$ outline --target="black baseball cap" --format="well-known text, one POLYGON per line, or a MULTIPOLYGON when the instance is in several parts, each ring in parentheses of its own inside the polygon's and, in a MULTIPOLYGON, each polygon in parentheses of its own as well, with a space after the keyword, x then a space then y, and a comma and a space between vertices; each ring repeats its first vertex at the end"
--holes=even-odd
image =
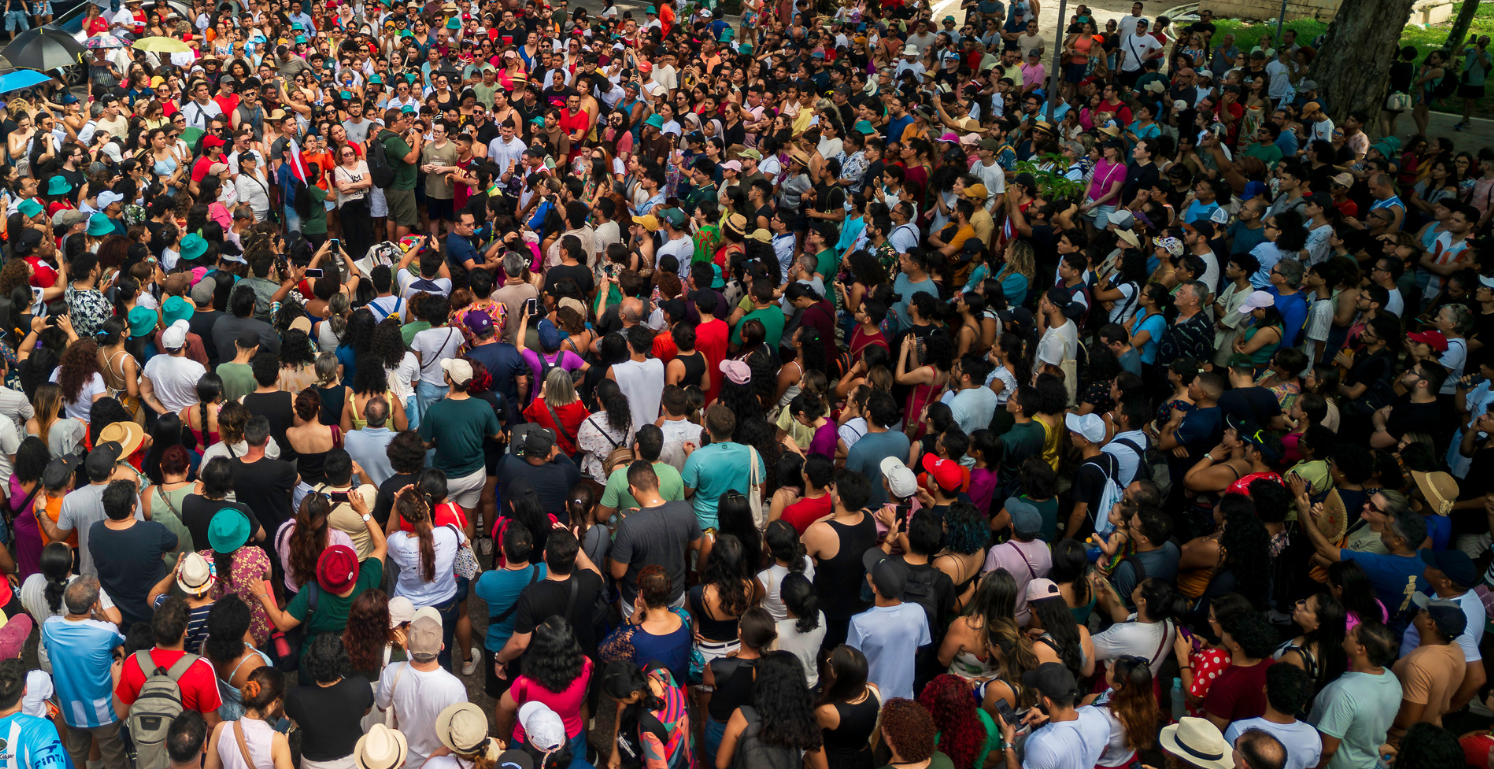
POLYGON ((55 489, 66 485, 68 481, 75 473, 81 462, 80 458, 74 454, 68 454, 51 459, 43 471, 42 482, 44 486, 55 489))
POLYGON ((908 569, 901 559, 892 557, 879 547, 867 549, 863 555, 863 564, 867 573, 871 575, 873 585, 882 596, 900 599, 907 585, 908 569))
POLYGON ((1460 550, 1433 550, 1427 549, 1421 551, 1421 557, 1424 563, 1440 571, 1452 581, 1465 589, 1470 589, 1480 584, 1480 576, 1476 567, 1470 557, 1460 550))

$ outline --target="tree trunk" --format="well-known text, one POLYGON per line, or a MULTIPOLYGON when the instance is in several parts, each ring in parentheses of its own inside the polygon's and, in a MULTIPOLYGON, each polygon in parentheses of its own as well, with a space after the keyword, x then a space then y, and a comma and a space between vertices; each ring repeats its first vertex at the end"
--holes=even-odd
POLYGON ((1478 9, 1479 0, 1465 0, 1456 19, 1449 33, 1447 41, 1444 45, 1444 50, 1451 52, 1456 52, 1460 49, 1478 9))
POLYGON ((1377 125, 1376 117, 1384 105, 1389 67, 1395 60, 1401 32, 1407 23, 1414 0, 1358 0, 1342 8, 1328 28, 1326 38, 1311 66, 1310 75, 1326 98, 1328 115, 1338 124, 1352 111, 1363 110, 1370 118, 1365 128, 1377 125))

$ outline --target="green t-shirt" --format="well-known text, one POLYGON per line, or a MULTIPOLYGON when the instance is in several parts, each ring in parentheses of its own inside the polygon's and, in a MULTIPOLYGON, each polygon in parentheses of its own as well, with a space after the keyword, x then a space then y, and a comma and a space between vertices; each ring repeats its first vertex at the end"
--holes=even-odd
POLYGON ((458 478, 473 474, 484 468, 483 438, 499 434, 501 427, 491 406, 484 400, 469 397, 462 399, 444 398, 430 405, 421 421, 418 432, 424 440, 436 442, 434 466, 446 473, 448 478, 458 478))
POLYGON ((328 227, 327 213, 324 203, 327 197, 327 192, 314 185, 308 185, 307 191, 311 201, 309 215, 302 221, 302 230, 303 234, 324 235, 328 233, 328 227))
MULTIPOLYGON (((323 633, 340 633, 345 629, 351 604, 364 591, 383 587, 384 576, 382 560, 367 557, 361 564, 358 577, 351 593, 345 596, 334 595, 318 588, 318 600, 314 612, 309 609, 310 590, 304 586, 291 601, 286 610, 289 615, 300 621, 306 638, 310 638, 323 633)), ((311 645, 303 643, 303 653, 311 645)))
POLYGON ((413 150, 402 137, 390 131, 385 131, 381 136, 389 165, 394 171, 394 179, 391 188, 401 190, 413 190, 417 179, 417 165, 413 163, 407 163, 402 159, 413 150))
POLYGON ((1252 157, 1261 160, 1269 169, 1274 167, 1283 157, 1282 150, 1273 143, 1263 143, 1257 142, 1246 149, 1243 153, 1245 157, 1252 157))
POLYGON ((217 367, 216 372, 223 382, 223 394, 225 401, 236 401, 243 396, 254 392, 257 387, 257 383, 253 376, 251 364, 242 363, 224 362, 217 367))
POLYGON ((430 329, 432 327, 429 322, 422 320, 418 320, 406 324, 401 327, 402 340, 406 348, 409 349, 414 336, 421 331, 430 329))
MULTIPOLYGON (((620 510, 641 507, 635 498, 628 492, 627 473, 627 464, 622 464, 609 475, 600 504, 604 506, 620 510)), ((656 462, 652 465, 658 478, 660 495, 666 501, 684 501, 683 482, 679 472, 673 466, 663 462, 656 462)))
POLYGON ((765 342, 770 349, 777 349, 785 324, 785 317, 783 311, 777 304, 761 309, 753 310, 744 315, 733 330, 731 339, 732 343, 741 344, 741 330, 748 320, 757 319, 762 322, 765 330, 765 342))

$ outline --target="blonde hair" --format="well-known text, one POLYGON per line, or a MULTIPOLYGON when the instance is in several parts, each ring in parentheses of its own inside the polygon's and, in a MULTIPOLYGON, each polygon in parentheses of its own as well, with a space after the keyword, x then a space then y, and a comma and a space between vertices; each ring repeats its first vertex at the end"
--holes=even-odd
POLYGON ((1013 240, 1009 245, 1007 251, 1007 261, 1017 273, 1031 280, 1035 274, 1035 250, 1031 243, 1025 240, 1013 240))
MULTIPOLYGON (((544 403, 553 408, 558 408, 576 402, 578 398, 575 392, 570 373, 559 367, 551 368, 544 381, 544 403)), ((561 427, 557 423, 556 428, 561 427)))

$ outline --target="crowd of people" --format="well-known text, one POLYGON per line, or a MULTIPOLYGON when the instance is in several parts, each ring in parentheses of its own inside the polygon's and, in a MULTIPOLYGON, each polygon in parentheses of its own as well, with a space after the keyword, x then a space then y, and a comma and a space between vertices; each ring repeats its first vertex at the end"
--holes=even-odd
MULTIPOLYGON (((1494 249, 1494 150, 1425 134, 1434 102, 1462 98, 1465 127, 1491 65, 1485 37, 1456 52, 1386 51, 1390 83, 1381 110, 1338 112, 1307 74, 1317 50, 1291 33, 1238 44, 1205 13, 1184 23, 1131 11, 1103 23, 1081 4, 1057 37, 1042 31, 1035 0, 971 0, 939 20, 926 3, 784 0, 589 11, 560 0, 424 3, 124 1, 86 6, 86 87, 49 86, 0 103, 4 245, 0 303, 0 765, 89 769, 557 769, 985 769, 1451 769, 1494 766, 1494 687, 1481 656, 1494 580, 1494 249), (185 40, 190 51, 153 54, 128 46, 144 36, 185 40), (1418 134, 1394 138, 1406 110, 1418 134)), ((50 18, 49 3, 6 4, 8 31, 50 18)))

